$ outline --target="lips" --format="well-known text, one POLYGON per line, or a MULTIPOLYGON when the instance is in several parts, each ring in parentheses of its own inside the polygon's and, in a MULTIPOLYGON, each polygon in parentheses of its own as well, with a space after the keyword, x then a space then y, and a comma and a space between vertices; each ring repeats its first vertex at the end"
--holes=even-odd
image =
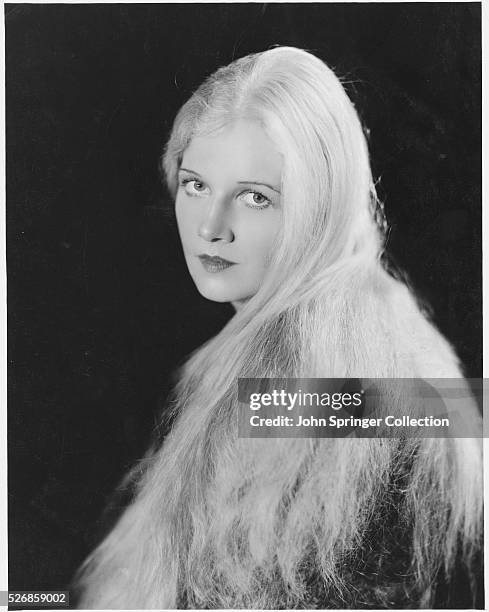
POLYGON ((203 255, 199 255, 199 259, 207 272, 215 273, 220 272, 236 264, 235 262, 229 261, 218 256, 210 256, 206 254, 201 254, 203 255))

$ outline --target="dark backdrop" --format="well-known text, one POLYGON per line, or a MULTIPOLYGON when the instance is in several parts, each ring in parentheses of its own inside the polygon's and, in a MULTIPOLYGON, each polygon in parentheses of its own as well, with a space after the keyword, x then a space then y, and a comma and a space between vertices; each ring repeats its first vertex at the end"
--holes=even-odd
POLYGON ((481 311, 480 4, 435 3, 397 4, 298 4, 6 5, 8 322, 9 396, 9 560, 11 589, 53 589, 63 587, 94 542, 102 508, 121 475, 144 450, 174 369, 186 355, 218 330, 232 314, 230 307, 201 299, 188 276, 171 215, 171 205, 158 173, 158 158, 177 109, 207 74, 234 58, 281 43, 311 49, 342 75, 369 131, 373 166, 391 227, 388 249, 424 298, 433 305, 436 323, 457 349, 469 376, 481 376, 481 311))

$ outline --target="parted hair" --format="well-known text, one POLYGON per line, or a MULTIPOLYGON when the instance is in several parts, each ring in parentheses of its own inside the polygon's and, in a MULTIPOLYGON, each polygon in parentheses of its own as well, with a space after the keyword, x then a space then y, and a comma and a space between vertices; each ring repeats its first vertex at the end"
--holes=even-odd
MULTIPOLYGON (((195 352, 184 365, 163 418, 171 417, 172 427, 162 444, 156 442, 120 485, 133 490, 133 499, 110 532, 84 563, 76 578, 81 608, 315 608, 430 607, 439 580, 448 580, 457 563, 472 568, 480 548, 482 503, 481 445, 477 439, 250 439, 238 437, 236 384, 239 377, 336 377, 463 378, 455 352, 423 312, 410 288, 387 272, 381 258, 384 237, 375 219, 377 202, 365 136, 357 113, 335 73, 310 52, 288 47, 279 47, 235 60, 209 77, 182 107, 175 120, 162 162, 170 194, 178 190, 177 172, 186 147, 196 135, 215 133, 241 118, 259 122, 284 156, 281 191, 282 222, 261 287, 217 335, 195 352)), ((467 419, 478 420, 477 408, 468 406, 467 419)))

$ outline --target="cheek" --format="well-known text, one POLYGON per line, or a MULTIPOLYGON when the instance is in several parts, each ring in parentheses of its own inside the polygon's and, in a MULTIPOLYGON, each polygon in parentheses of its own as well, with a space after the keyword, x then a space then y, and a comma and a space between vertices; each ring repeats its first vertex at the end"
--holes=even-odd
POLYGON ((195 230, 195 226, 197 222, 195 218, 195 211, 192 211, 190 206, 185 205, 178 197, 175 204, 175 212, 178 229, 182 243, 187 243, 193 235, 195 230))
POLYGON ((247 228, 246 235, 247 250, 250 255, 250 263, 252 260, 254 264, 260 267, 266 267, 271 253, 272 247, 280 226, 280 215, 274 214, 261 221, 258 219, 247 228))

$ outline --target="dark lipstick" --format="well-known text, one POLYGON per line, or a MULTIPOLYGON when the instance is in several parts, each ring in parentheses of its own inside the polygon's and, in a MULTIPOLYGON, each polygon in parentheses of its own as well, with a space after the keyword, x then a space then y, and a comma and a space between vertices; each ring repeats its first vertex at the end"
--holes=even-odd
POLYGON ((206 254, 203 254, 198 256, 205 270, 213 273, 220 272, 230 267, 236 263, 222 258, 218 256, 210 256, 206 254))

